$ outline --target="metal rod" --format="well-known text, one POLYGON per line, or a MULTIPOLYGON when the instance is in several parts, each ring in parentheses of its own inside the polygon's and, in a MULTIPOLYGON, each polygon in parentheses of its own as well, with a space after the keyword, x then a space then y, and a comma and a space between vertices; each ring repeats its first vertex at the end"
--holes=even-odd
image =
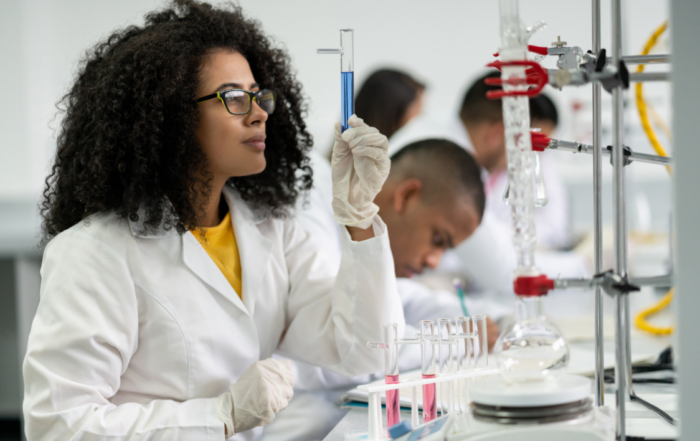
MULTIPOLYGON (((595 163, 595 149, 593 145, 587 145, 576 142, 566 141, 553 139, 548 148, 552 149, 561 150, 577 153, 593 154, 595 163)), ((633 161, 667 166, 672 164, 673 161, 671 157, 666 157, 657 155, 634 152, 631 152, 630 155, 625 155, 629 159, 633 161)), ((602 156, 611 157, 611 152, 607 149, 602 149, 602 156)))
MULTIPOLYGON (((670 54, 655 54, 653 55, 633 55, 623 56, 622 59, 626 64, 636 64, 659 63, 666 63, 670 62, 670 54)), ((612 62, 612 57, 608 57, 607 62, 608 64, 612 62)), ((593 51, 594 53, 598 53, 600 49, 596 50, 594 46, 593 51)))
MULTIPOLYGON (((615 272, 623 278, 627 276, 627 249, 625 213, 623 137, 624 131, 623 110, 623 87, 615 87, 613 91, 613 142, 612 149, 613 171, 613 203, 615 258, 615 272)), ((617 440, 626 441, 625 409, 628 396, 626 344, 626 320, 625 295, 619 295, 616 299, 616 367, 615 371, 617 391, 617 440)), ((618 66, 622 53, 621 0, 611 0, 612 64, 618 66)))
POLYGON ((643 72, 641 73, 630 73, 629 78, 630 82, 647 82, 670 81, 670 72, 643 72))
POLYGON ((648 277, 633 277, 629 278, 630 284, 638 286, 665 287, 669 287, 674 285, 674 280, 673 275, 669 274, 669 275, 656 276, 648 277))
MULTIPOLYGON (((606 282, 606 278, 558 278, 554 280, 554 286, 556 290, 575 288, 590 289, 604 285, 606 282)), ((674 282, 674 277, 671 273, 665 275, 646 277, 632 277, 628 279, 629 283, 636 286, 663 287, 673 286, 674 282)))
MULTIPOLYGON (((596 275, 602 271, 603 230, 602 225, 602 161, 601 130, 601 83, 594 83, 592 87, 593 125, 592 129, 593 133, 593 187, 594 209, 594 264, 596 275)), ((595 292, 595 386, 596 406, 604 406, 604 351, 603 302, 601 286, 596 286, 595 292)), ((592 0, 592 50, 597 54, 601 49, 601 0, 592 0)))

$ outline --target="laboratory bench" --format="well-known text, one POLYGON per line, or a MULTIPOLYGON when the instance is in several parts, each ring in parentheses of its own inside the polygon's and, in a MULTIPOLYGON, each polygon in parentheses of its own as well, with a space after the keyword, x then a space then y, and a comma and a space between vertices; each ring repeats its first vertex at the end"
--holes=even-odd
MULTIPOLYGON (((678 435, 677 427, 671 425, 652 412, 642 408, 638 403, 627 403, 628 409, 633 409, 627 419, 627 436, 638 436, 656 440, 664 439, 676 439, 678 435)), ((677 385, 675 384, 635 383, 634 390, 636 394, 649 400, 652 404, 656 404, 676 419, 679 415, 677 404, 677 385)), ((324 439, 324 441, 344 441, 346 433, 351 432, 355 433, 367 430, 368 420, 367 408, 353 407, 328 435, 324 439)), ((659 353, 672 344, 672 337, 653 337, 640 334, 635 334, 633 338, 633 357, 646 356, 659 353)), ((592 341, 578 341, 570 344, 572 359, 572 364, 576 359, 574 369, 580 371, 581 365, 590 361, 590 356, 594 346, 592 341)), ((614 405, 615 399, 615 389, 613 384, 606 384, 605 391, 605 399, 606 405, 614 405)), ((605 344, 605 352, 606 366, 613 364, 609 358, 613 356, 614 346, 612 339, 606 339, 605 344)), ((401 411, 402 420, 410 420, 411 416, 410 412, 401 411)), ((667 375, 661 372, 656 375, 667 375)), ((591 363, 590 370, 594 369, 591 363)))

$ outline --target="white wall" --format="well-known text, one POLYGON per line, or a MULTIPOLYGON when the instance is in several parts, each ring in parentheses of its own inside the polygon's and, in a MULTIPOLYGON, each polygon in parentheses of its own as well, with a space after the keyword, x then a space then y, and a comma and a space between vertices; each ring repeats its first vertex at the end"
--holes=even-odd
MULTIPOLYGON (((391 66, 405 69, 429 85, 425 111, 456 108, 470 80, 479 73, 499 46, 498 25, 498 2, 491 0, 353 0, 240 0, 241 4, 250 16, 260 20, 265 30, 288 48, 310 103, 309 125, 319 149, 328 150, 334 122, 339 118, 339 63, 336 57, 316 55, 315 48, 338 45, 340 27, 355 28, 356 88, 375 68, 391 66)), ((0 156, 0 199, 38 197, 55 148, 54 130, 58 125, 55 104, 68 89, 80 58, 86 49, 118 27, 142 22, 143 13, 165 3, 151 0, 4 0, 0 4, 0 156)), ((521 15, 527 24, 544 19, 549 25, 533 37, 532 44, 547 45, 561 35, 563 40, 587 50, 590 45, 590 0, 521 0, 521 15)), ((637 53, 652 30, 668 16, 668 0, 626 0, 626 38, 628 53, 637 53)), ((574 120, 569 111, 573 101, 581 101, 585 109, 589 102, 590 87, 576 90, 548 91, 560 103, 563 131, 584 140, 590 118, 585 110, 574 120)), ((566 158, 561 166, 581 170, 581 179, 589 180, 589 160, 566 158)), ((666 115, 667 88, 649 87, 648 94, 666 115)), ((636 174, 645 179, 667 179, 662 169, 642 166, 636 174)), ((603 47, 609 42, 609 1, 603 1, 603 47)), ((632 129, 630 139, 637 139, 640 151, 649 151, 647 141, 632 129)), ((637 127, 635 112, 630 112, 631 127, 637 127)))

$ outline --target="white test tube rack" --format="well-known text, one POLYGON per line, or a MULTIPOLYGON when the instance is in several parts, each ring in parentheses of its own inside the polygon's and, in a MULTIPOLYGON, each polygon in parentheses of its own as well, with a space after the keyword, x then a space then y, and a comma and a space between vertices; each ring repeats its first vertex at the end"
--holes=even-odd
MULTIPOLYGON (((459 386, 461 380, 468 380, 488 377, 501 374, 499 369, 494 367, 484 367, 471 370, 445 374, 437 374, 435 378, 425 379, 414 379, 401 381, 396 384, 370 384, 358 386, 358 390, 368 393, 368 441, 374 441, 387 440, 387 428, 383 427, 381 395, 383 392, 412 387, 411 418, 412 427, 420 424, 418 412, 417 397, 417 388, 427 384, 451 382, 452 386, 459 386)), ((441 396, 443 415, 453 413, 464 413, 468 408, 468 395, 464 393, 464 406, 458 405, 457 408, 448 409, 449 406, 444 406, 444 397, 441 396)))
MULTIPOLYGON (((386 440, 388 427, 383 426, 381 394, 393 390, 411 388, 411 425, 415 427, 421 424, 419 417, 417 398, 417 388, 426 385, 440 383, 441 387, 436 387, 436 398, 440 397, 439 403, 442 416, 453 413, 460 414, 467 411, 469 403, 468 391, 465 383, 464 394, 461 393, 462 379, 467 382, 500 374, 500 369, 493 367, 488 367, 488 354, 485 350, 487 338, 484 316, 474 316, 473 321, 474 325, 472 332, 452 332, 450 319, 440 319, 438 323, 448 321, 447 327, 449 338, 444 338, 441 334, 440 330, 429 338, 431 342, 439 348, 439 359, 437 364, 438 372, 443 368, 441 348, 446 345, 450 347, 448 365, 457 367, 457 372, 439 372, 432 378, 415 378, 407 380, 400 380, 395 384, 382 384, 372 383, 358 386, 357 390, 368 393, 368 441, 375 441, 386 440), (455 359, 451 350, 452 345, 458 346, 460 340, 469 341, 468 348, 465 354, 466 368, 460 363, 459 348, 454 353, 456 357, 456 363, 452 364, 455 359), (442 385, 448 385, 448 398, 444 397, 442 385), (479 358, 472 361, 470 350, 475 354, 479 353, 479 358), (454 402, 454 389, 459 390, 457 403, 454 402), (477 328, 477 322, 481 329, 482 339, 479 339, 479 332, 477 328), (477 347, 474 343, 480 340, 482 344, 477 347)), ((422 344, 424 339, 419 332, 414 339, 397 339, 395 344, 422 344)), ((381 349, 390 341, 383 344, 368 343, 369 347, 381 349)), ((466 320, 468 327, 469 317, 457 318, 457 324, 466 320)))

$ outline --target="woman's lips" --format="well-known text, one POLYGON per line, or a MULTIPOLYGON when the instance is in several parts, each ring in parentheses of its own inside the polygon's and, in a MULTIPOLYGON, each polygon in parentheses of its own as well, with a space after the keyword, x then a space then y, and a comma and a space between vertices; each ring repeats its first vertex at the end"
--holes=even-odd
POLYGON ((255 136, 250 138, 244 141, 243 142, 243 143, 261 151, 265 149, 266 145, 265 144, 266 135, 257 135, 255 136))

